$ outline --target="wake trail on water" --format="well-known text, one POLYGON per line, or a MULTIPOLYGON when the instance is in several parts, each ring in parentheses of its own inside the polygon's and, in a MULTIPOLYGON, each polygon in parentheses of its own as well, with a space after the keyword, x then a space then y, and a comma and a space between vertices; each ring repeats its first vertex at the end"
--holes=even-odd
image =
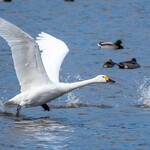
POLYGON ((15 116, 14 112, 12 112, 11 108, 6 107, 8 108, 6 108, 4 105, 5 100, 3 99, 5 98, 1 97, 0 104, 0 116, 5 116, 10 117, 14 116, 13 117, 15 116))

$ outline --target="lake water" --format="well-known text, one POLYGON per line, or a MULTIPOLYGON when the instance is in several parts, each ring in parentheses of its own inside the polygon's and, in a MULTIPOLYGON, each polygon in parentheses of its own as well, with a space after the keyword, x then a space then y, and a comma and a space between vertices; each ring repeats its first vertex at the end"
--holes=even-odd
MULTIPOLYGON (((146 0, 106 0, 75 0, 75 2, 65 2, 62 0, 26 0, 22 1, 18 0, 14 0, 10 3, 0 3, 0 16, 5 19, 15 24, 35 38, 41 30, 65 41, 68 46, 70 51, 63 63, 60 74, 60 78, 62 82, 72 82, 91 78, 99 74, 106 74, 117 82, 114 84, 98 84, 90 85, 81 89, 76 90, 50 103, 51 111, 46 113, 41 107, 23 109, 19 118, 14 115, 16 109, 4 109, 1 105, 0 110, 0 149, 5 150, 29 149, 67 150, 149 150, 150 148, 150 68, 150 13, 150 1, 146 0), (129 60, 134 56, 142 67, 138 69, 128 70, 122 70, 117 67, 106 69, 101 66, 109 59, 119 62, 129 60), (119 39, 123 40, 125 47, 123 50, 111 51, 98 48, 97 43, 101 41, 115 41, 119 39)), ((10 48, 4 40, 0 38, 0 99, 1 104, 19 93, 20 88, 14 71, 10 48)))

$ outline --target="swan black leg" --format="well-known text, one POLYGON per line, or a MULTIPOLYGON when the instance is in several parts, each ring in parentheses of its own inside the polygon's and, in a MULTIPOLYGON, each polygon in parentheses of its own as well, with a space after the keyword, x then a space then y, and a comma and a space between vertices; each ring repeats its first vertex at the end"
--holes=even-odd
POLYGON ((21 106, 19 104, 17 107, 16 117, 19 117, 19 113, 21 109, 21 106))
POLYGON ((46 104, 42 104, 44 105, 40 105, 44 108, 45 111, 50 111, 50 109, 48 105, 46 104))

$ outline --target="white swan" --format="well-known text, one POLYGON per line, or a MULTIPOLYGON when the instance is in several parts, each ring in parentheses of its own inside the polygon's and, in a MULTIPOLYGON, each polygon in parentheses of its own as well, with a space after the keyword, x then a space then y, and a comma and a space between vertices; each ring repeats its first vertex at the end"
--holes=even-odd
POLYGON ((19 116, 19 112, 22 107, 29 107, 42 106, 45 110, 49 110, 47 103, 54 99, 55 99, 77 88, 79 88, 89 84, 101 82, 100 83, 115 82, 105 75, 100 75, 94 78, 87 80, 77 82, 73 83, 60 83, 58 78, 59 74, 59 70, 62 62, 65 56, 69 50, 65 43, 60 40, 53 37, 45 33, 41 33, 37 39, 37 43, 33 38, 19 28, 4 19, 0 18, 0 36, 6 40, 11 48, 14 65, 19 83, 21 87, 21 92, 17 95, 8 101, 4 103, 4 106, 8 106, 17 105, 17 111, 16 115, 19 116), (43 63, 42 61, 40 51, 42 51, 43 63), (45 69, 44 67, 45 64, 45 69))

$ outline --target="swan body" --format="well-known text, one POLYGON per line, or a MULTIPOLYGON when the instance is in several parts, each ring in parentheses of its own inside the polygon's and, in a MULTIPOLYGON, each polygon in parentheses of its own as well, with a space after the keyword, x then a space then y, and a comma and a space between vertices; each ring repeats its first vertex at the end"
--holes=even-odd
POLYGON ((11 48, 14 65, 15 70, 21 88, 20 93, 8 101, 4 103, 4 107, 16 105, 17 107, 17 111, 16 115, 19 116, 19 112, 22 107, 29 107, 42 106, 45 110, 49 110, 47 103, 75 89, 88 85, 88 84, 99 83, 115 82, 105 75, 98 75, 97 77, 87 80, 71 83, 59 83, 59 70, 64 58, 69 50, 66 44, 62 41, 48 34, 41 32, 38 37, 36 41, 29 35, 16 26, 5 20, 0 17, 0 36, 6 40, 8 44, 11 48))
POLYGON ((33 90, 28 90, 30 91, 23 92, 17 95, 7 102, 6 101, 5 106, 14 105, 20 105, 22 107, 32 107, 39 106, 48 102, 64 94, 65 92, 64 87, 63 89, 61 85, 54 84, 56 85, 50 86, 42 86, 37 88, 33 90))
POLYGON ((6 106, 16 105, 20 105, 22 107, 32 107, 39 106, 43 104, 47 103, 54 99, 63 95, 77 88, 79 88, 86 85, 94 83, 100 83, 98 82, 104 83, 109 82, 113 82, 111 79, 104 75, 100 75, 96 77, 91 79, 77 82, 73 83, 53 83, 53 85, 48 85, 35 88, 35 89, 23 92, 17 95, 4 104, 6 106))
POLYGON ((121 40, 117 40, 117 41, 113 43, 114 42, 101 42, 97 44, 99 47, 99 48, 111 50, 123 49, 124 48, 123 44, 121 40))

